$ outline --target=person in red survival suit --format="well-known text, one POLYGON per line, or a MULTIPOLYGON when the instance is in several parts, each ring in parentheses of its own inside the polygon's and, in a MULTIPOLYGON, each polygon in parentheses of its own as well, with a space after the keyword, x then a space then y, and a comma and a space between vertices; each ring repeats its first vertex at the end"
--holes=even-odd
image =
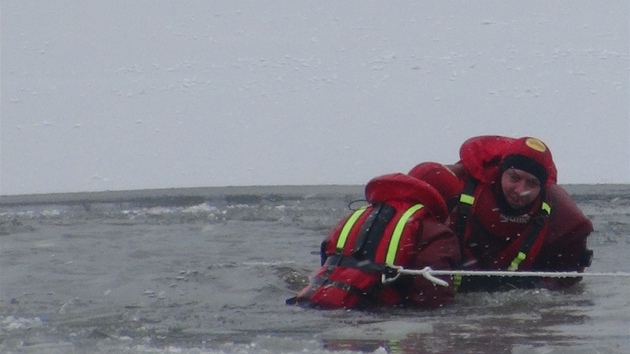
MULTIPOLYGON (((321 244, 321 267, 314 273, 309 284, 293 298, 287 300, 287 304, 299 304, 323 309, 354 308, 361 309, 395 305, 425 308, 435 308, 453 301, 454 294, 451 277, 439 278, 449 283, 447 287, 435 284, 420 275, 401 275, 390 283, 382 283, 382 276, 387 273, 387 265, 401 266, 407 269, 421 269, 428 265, 433 269, 452 269, 460 263, 460 252, 457 239, 446 223, 449 213, 440 191, 449 198, 459 191, 458 180, 453 174, 450 185, 446 179, 442 181, 439 191, 420 179, 399 172, 376 177, 366 185, 365 194, 368 206, 357 210, 339 222, 321 244)), ((443 166, 435 164, 445 171, 443 166)))
MULTIPOLYGON (((563 272, 570 271, 582 272, 591 264, 592 252, 587 249, 587 238, 593 230, 592 224, 581 212, 565 190, 557 185, 557 172, 550 150, 541 140, 532 137, 514 138, 499 136, 481 136, 469 139, 460 147, 460 162, 446 166, 460 178, 461 194, 450 216, 450 226, 459 238, 463 263, 462 268, 472 270, 549 271, 563 272)), ((551 289, 565 288, 581 281, 580 277, 567 278, 499 277, 455 276, 455 283, 459 291, 492 291, 515 288, 545 287, 551 289)), ((421 163, 411 170, 410 174, 425 170, 425 164, 421 163)), ((440 180, 428 181, 437 186, 440 180)))

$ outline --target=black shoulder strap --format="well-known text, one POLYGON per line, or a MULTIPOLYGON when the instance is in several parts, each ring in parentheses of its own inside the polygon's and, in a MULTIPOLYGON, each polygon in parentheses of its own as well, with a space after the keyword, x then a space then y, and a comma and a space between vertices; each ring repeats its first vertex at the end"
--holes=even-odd
POLYGON ((354 245, 352 255, 359 260, 374 260, 377 248, 388 224, 394 216, 396 212, 394 207, 385 203, 378 203, 374 208, 363 223, 354 245))
POLYGON ((464 260, 464 241, 466 228, 471 209, 475 201, 475 193, 478 183, 477 179, 469 178, 466 183, 462 192, 459 197, 457 218, 455 226, 455 231, 460 243, 460 248, 462 255, 462 260, 464 260))
POLYGON ((522 243, 521 252, 525 253, 529 252, 535 241, 541 232, 548 218, 549 214, 549 209, 543 207, 534 217, 532 225, 529 229, 523 244, 522 243))
POLYGON ((509 270, 513 271, 517 270, 519 265, 527 256, 533 245, 538 238, 543 236, 543 228, 547 222, 551 211, 551 207, 547 202, 543 201, 540 211, 534 216, 532 225, 529 228, 517 256, 512 261, 508 269, 509 270))

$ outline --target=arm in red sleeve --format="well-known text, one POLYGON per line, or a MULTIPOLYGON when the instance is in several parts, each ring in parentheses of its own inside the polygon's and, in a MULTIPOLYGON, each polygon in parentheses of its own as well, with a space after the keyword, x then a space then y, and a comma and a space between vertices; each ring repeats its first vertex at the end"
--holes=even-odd
MULTIPOLYGON (((586 220, 551 243, 545 244, 535 263, 534 268, 546 271, 569 272, 583 272, 586 266, 588 266, 589 251, 586 246, 587 238, 592 231, 592 225, 590 221, 586 220)), ((571 277, 567 278, 544 278, 543 283, 544 287, 554 290, 569 287, 581 281, 582 277, 571 277)))
MULTIPOLYGON (((451 270, 458 266, 460 262, 460 257, 459 244, 454 233, 444 225, 432 220, 426 220, 423 225, 421 238, 417 255, 411 267, 414 269, 422 269, 427 266, 437 270, 451 270)), ((445 305, 453 301, 454 297, 454 291, 451 276, 440 276, 439 278, 449 283, 449 287, 444 287, 433 283, 421 276, 413 276, 408 296, 408 300, 412 306, 434 308, 445 305)))
MULTIPOLYGON (((590 252, 587 248, 587 239, 593 230, 592 222, 582 213, 564 190, 556 185, 551 185, 549 191, 550 199, 552 203, 552 212, 548 231, 542 248, 534 265, 534 269, 542 271, 573 272, 583 272, 588 263, 590 252)), ((568 287, 580 281, 582 277, 573 277, 569 278, 543 278, 543 285, 550 289, 559 289, 568 287)))

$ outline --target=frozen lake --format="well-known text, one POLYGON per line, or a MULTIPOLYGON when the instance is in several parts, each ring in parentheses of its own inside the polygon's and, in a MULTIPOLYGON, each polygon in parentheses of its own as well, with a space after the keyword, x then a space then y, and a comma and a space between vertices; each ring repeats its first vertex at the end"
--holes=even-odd
MULTIPOLYGON (((520 290, 490 294, 486 293, 460 294, 452 305, 434 311, 386 310, 371 312, 309 310, 285 305, 284 301, 302 287, 311 272, 319 266, 319 243, 339 219, 348 213, 348 202, 362 198, 361 186, 295 186, 180 189, 57 195, 0 196, 0 352, 9 353, 479 353, 630 353, 630 278, 617 277, 588 277, 568 291, 520 290)), ((587 272, 630 272, 630 185, 571 185, 566 187, 596 227, 588 243, 595 253, 593 264, 587 272)))

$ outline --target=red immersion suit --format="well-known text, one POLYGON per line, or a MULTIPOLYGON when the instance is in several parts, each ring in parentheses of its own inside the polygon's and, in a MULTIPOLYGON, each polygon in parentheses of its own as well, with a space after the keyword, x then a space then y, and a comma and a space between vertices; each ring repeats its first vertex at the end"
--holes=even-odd
MULTIPOLYGON (((483 136, 468 139, 460 148, 460 162, 448 167, 460 178, 462 193, 456 208, 451 212, 450 225, 460 240, 463 262, 462 268, 476 270, 512 270, 535 271, 583 271, 589 264, 593 252, 587 249, 587 238, 593 230, 592 224, 579 209, 564 189, 556 184, 557 172, 550 153, 543 143, 533 138, 516 139, 498 136, 483 136), (501 174, 508 168, 519 168, 501 163, 514 155, 524 156, 535 162, 538 169, 531 170, 544 178, 539 196, 528 205, 518 210, 512 209, 506 201, 501 188, 501 174)), ((582 278, 557 278, 487 277, 469 276, 462 279, 460 291, 485 290, 497 290, 515 287, 537 287, 542 286, 552 289, 562 288, 578 282, 582 278)))
POLYGON ((395 265, 410 269, 421 269, 427 266, 437 269, 452 269, 460 263, 457 237, 444 223, 449 214, 443 199, 437 191, 425 182, 404 174, 396 173, 373 178, 366 186, 365 193, 369 205, 354 212, 339 222, 321 245, 322 266, 315 272, 309 285, 300 292, 296 298, 290 299, 286 303, 298 303, 326 309, 347 308, 366 308, 378 306, 406 305, 416 307, 433 308, 449 303, 454 295, 450 277, 440 277, 449 283, 448 287, 437 285, 420 276, 402 275, 392 283, 384 284, 380 280, 387 271, 386 265, 395 265))

